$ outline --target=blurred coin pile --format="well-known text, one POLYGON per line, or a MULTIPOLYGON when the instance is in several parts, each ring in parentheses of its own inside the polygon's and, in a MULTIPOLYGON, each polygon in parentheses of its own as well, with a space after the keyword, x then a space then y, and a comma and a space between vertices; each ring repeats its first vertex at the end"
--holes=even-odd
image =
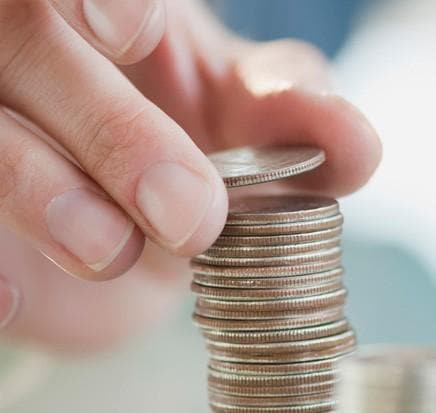
POLYGON ((336 201, 327 197, 275 195, 238 198, 232 202, 224 230, 213 246, 192 260, 193 277, 192 290, 198 295, 193 320, 202 330, 210 355, 208 371, 209 403, 213 411, 223 413, 279 412, 312 413, 332 412, 335 408, 334 388, 337 382, 337 362, 352 352, 355 346, 355 336, 344 314, 346 291, 342 283, 342 276, 340 238, 343 219, 336 201))
POLYGON ((391 347, 384 348, 376 348, 349 359, 342 363, 339 375, 339 384, 337 388, 337 395, 340 413, 436 413, 436 350, 413 348, 408 349, 391 347))

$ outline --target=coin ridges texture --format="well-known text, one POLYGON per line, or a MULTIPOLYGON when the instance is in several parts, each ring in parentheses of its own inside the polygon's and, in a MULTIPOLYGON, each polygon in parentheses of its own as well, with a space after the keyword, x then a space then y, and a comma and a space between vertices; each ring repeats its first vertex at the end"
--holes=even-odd
POLYGON ((195 261, 191 261, 191 266, 195 274, 212 275, 234 278, 253 278, 276 277, 283 277, 313 274, 334 269, 341 265, 340 256, 336 256, 331 259, 325 261, 301 264, 272 267, 231 267, 202 264, 195 261))
MULTIPOLYGON (((215 412, 249 413, 272 412, 315 413, 332 412, 337 408, 333 391, 337 381, 337 364, 355 351, 356 337, 349 323, 344 317, 344 308, 347 292, 343 285, 340 239, 343 220, 337 201, 328 197, 307 195, 264 195, 231 198, 227 222, 220 236, 210 248, 192 260, 191 265, 194 276, 191 288, 197 296, 193 321, 202 331, 210 357, 208 369, 209 407, 215 412)), ((290 176, 312 169, 324 160, 324 152, 311 148, 242 148, 222 152, 210 156, 228 187, 256 184, 290 176)))
POLYGON ((342 279, 343 270, 342 267, 338 267, 331 270, 307 275, 283 277, 253 278, 238 278, 214 276, 194 273, 194 282, 199 285, 220 288, 231 288, 248 290, 251 289, 297 289, 304 286, 309 286, 319 284, 323 284, 336 281, 342 279))
POLYGON ((313 404, 309 404, 302 406, 258 407, 250 407, 232 406, 219 404, 215 403, 211 403, 211 406, 214 412, 221 413, 269 413, 273 412, 284 413, 333 413, 336 405, 335 401, 327 401, 323 403, 313 404))
POLYGON ((270 266, 297 265, 326 260, 327 261, 337 258, 341 255, 341 249, 337 247, 306 253, 304 254, 286 255, 274 257, 239 258, 229 257, 215 257, 209 256, 205 253, 197 256, 194 260, 201 263, 218 266, 235 266, 239 267, 243 266, 266 267, 270 266))
POLYGON ((317 167, 323 163, 325 159, 324 151, 311 147, 299 147, 271 146, 269 147, 243 147, 226 150, 209 155, 209 158, 217 169, 227 187, 234 187, 243 186, 273 181, 279 179, 285 178, 307 172, 317 167))
POLYGON ((213 318, 194 313, 193 318, 194 323, 201 328, 206 330, 211 329, 217 329, 221 331, 263 331, 268 330, 291 329, 316 326, 337 321, 343 318, 344 312, 342 306, 327 310, 323 309, 313 313, 308 313, 300 315, 293 314, 287 318, 284 314, 278 314, 277 317, 269 317, 262 314, 262 317, 252 318, 257 316, 252 314, 246 319, 236 317, 233 319, 228 317, 226 318, 219 317, 213 318))
POLYGON ((323 360, 347 355, 354 351, 356 343, 354 337, 350 337, 350 340, 344 344, 335 346, 321 350, 287 353, 274 353, 262 355, 252 354, 238 353, 226 350, 213 350, 211 353, 211 358, 217 360, 238 363, 273 364, 271 363, 297 363, 316 360, 323 360))
POLYGON ((229 374, 217 372, 210 370, 208 376, 209 383, 218 385, 229 386, 233 385, 237 386, 260 387, 265 387, 299 386, 303 385, 330 382, 335 380, 337 374, 337 370, 332 370, 316 373, 301 374, 277 376, 247 376, 236 374, 229 374))
POLYGON ((339 207, 337 201, 333 199, 325 197, 280 195, 275 197, 265 196, 249 196, 236 198, 230 201, 229 212, 226 225, 238 225, 283 223, 322 219, 339 213, 339 207))
POLYGON ((253 236, 268 235, 285 235, 317 231, 334 228, 343 223, 343 217, 341 214, 337 214, 330 217, 320 219, 312 221, 303 221, 287 223, 273 224, 249 225, 233 225, 225 226, 222 232, 223 235, 253 236))
POLYGON ((210 360, 209 365, 209 369, 225 373, 229 373, 247 375, 261 376, 290 375, 304 373, 321 372, 319 371, 333 370, 345 357, 323 360, 318 360, 300 363, 280 364, 261 364, 233 363, 215 360, 210 360))
POLYGON ((221 235, 215 242, 214 246, 247 246, 251 247, 260 246, 268 246, 291 245, 302 243, 306 243, 314 241, 319 241, 326 240, 340 236, 342 233, 342 227, 340 226, 335 227, 322 230, 303 233, 288 234, 282 235, 271 235, 263 236, 259 235, 255 236, 241 236, 221 235))
POLYGON ((315 394, 325 392, 330 392, 334 390, 337 380, 334 380, 321 383, 315 383, 290 386, 264 386, 256 387, 243 385, 239 386, 234 384, 224 385, 209 382, 209 389, 222 392, 223 394, 243 396, 251 396, 255 397, 262 396, 267 396, 271 397, 292 395, 309 394, 315 394))
POLYGON ((270 354, 304 352, 323 350, 329 348, 343 345, 352 341, 354 341, 354 332, 350 330, 343 333, 328 337, 297 341, 266 343, 247 344, 220 342, 206 339, 206 342, 210 350, 226 351, 235 353, 254 354, 261 355, 266 354, 270 354))
POLYGON ((255 301, 239 301, 221 300, 202 298, 197 298, 197 307, 207 309, 226 311, 232 312, 236 311, 245 312, 270 312, 292 310, 296 310, 296 315, 300 309, 302 312, 309 311, 315 308, 319 309, 336 306, 344 303, 347 292, 342 288, 331 292, 312 296, 297 298, 255 301))
POLYGON ((262 407, 268 408, 269 407, 286 407, 291 406, 295 407, 300 406, 305 406, 322 402, 332 401, 333 393, 329 392, 326 392, 309 395, 297 396, 267 397, 258 397, 254 398, 222 394, 218 392, 210 391, 209 394, 211 402, 220 405, 232 406, 251 407, 257 408, 262 407))
POLYGON ((338 290, 342 287, 342 280, 339 278, 331 282, 289 289, 290 288, 274 289, 234 289, 209 287, 200 285, 194 282, 191 287, 192 292, 196 293, 200 297, 205 298, 240 301, 260 301, 264 300, 310 296, 318 295, 338 290))
POLYGON ((335 237, 329 239, 296 244, 271 246, 239 247, 231 247, 213 246, 206 251, 205 254, 210 257, 238 258, 251 258, 274 257, 281 257, 279 256, 316 251, 336 247, 340 245, 340 237, 335 237))
POLYGON ((204 337, 208 340, 221 342, 241 344, 260 343, 273 343, 291 341, 291 340, 296 341, 320 338, 345 332, 349 326, 348 321, 345 319, 320 326, 281 330, 275 330, 263 332, 258 331, 250 332, 245 331, 231 332, 216 330, 205 330, 203 333, 204 337))

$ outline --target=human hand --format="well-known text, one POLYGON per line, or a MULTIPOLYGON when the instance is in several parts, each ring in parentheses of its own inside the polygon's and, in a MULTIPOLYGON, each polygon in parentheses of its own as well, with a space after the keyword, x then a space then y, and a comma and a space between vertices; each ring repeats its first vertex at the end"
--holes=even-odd
POLYGON ((167 3, 167 21, 161 0, 129 0, 124 2, 96 0, 3 0, 0 4, 0 99, 5 108, 0 111, 0 171, 1 273, 6 281, 0 283, 0 316, 10 314, 13 301, 10 286, 20 293, 18 312, 6 329, 7 334, 64 348, 88 349, 104 346, 140 328, 149 319, 155 320, 175 297, 179 285, 172 274, 186 271, 186 260, 169 256, 165 250, 183 256, 195 255, 209 246, 217 237, 226 219, 227 194, 218 174, 202 152, 229 147, 264 143, 311 144, 324 148, 328 161, 314 173, 291 180, 294 187, 337 195, 349 193, 364 184, 378 165, 381 150, 377 136, 363 116, 350 104, 329 92, 328 67, 321 55, 308 45, 287 40, 265 44, 245 42, 226 32, 194 2, 167 3), (102 281, 125 273, 138 259, 144 246, 144 235, 162 248, 149 244, 136 266, 120 279, 101 284, 85 283, 69 277, 35 250, 40 251, 76 277, 102 281))

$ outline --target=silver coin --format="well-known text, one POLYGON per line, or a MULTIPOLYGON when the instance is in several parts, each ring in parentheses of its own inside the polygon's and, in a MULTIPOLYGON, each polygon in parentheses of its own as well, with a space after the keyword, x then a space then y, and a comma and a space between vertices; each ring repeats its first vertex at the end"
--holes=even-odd
POLYGON ((330 261, 341 256, 342 251, 340 247, 334 247, 332 248, 309 252, 303 254, 285 255, 274 257, 237 258, 229 257, 217 257, 209 256, 205 253, 197 256, 192 260, 195 262, 210 265, 220 266, 255 267, 280 266, 289 265, 299 265, 313 262, 326 261, 330 261))
POLYGON ((345 319, 343 319, 326 325, 296 329, 270 331, 258 332, 260 331, 248 332, 228 332, 220 330, 203 330, 203 336, 207 339, 216 342, 234 343, 236 344, 271 343, 306 340, 326 337, 336 335, 344 332, 349 329, 349 322, 345 319))
POLYGON ((224 394, 242 396, 252 396, 263 397, 267 396, 271 397, 308 395, 326 392, 331 392, 335 387, 337 380, 332 380, 328 382, 305 384, 304 385, 286 386, 264 386, 256 387, 246 386, 224 385, 213 383, 208 383, 210 390, 224 394))
POLYGON ((331 259, 318 262, 313 262, 302 264, 268 267, 237 267, 209 265, 197 262, 193 260, 191 262, 191 267, 194 273, 209 276, 213 276, 235 278, 250 278, 283 277, 298 276, 314 274, 335 269, 341 265, 341 261, 340 256, 335 256, 331 259))
POLYGON ((234 311, 255 313, 281 311, 295 311, 302 310, 306 311, 328 307, 335 307, 344 304, 347 293, 345 287, 331 292, 312 296, 287 299, 280 299, 252 301, 228 301, 204 298, 197 298, 196 307, 196 311, 204 309, 219 310, 231 312, 234 311))
POLYGON ((236 247, 226 247, 214 245, 207 250, 206 250, 204 254, 210 257, 235 258, 249 258, 272 257, 277 257, 309 252, 332 248, 340 245, 340 237, 336 237, 325 240, 294 244, 273 246, 236 247))
POLYGON ((208 287, 202 286, 193 282, 191 285, 191 291, 195 293, 198 297, 230 301, 261 301, 294 298, 319 295, 339 290, 343 286, 341 279, 339 279, 332 282, 327 283, 288 289, 247 289, 235 289, 208 287))
POLYGON ((223 228, 222 235, 252 236, 277 235, 287 235, 291 234, 318 231, 334 228, 343 224, 343 218, 342 214, 337 214, 329 217, 316 220, 295 222, 279 224, 242 225, 227 225, 223 228))
POLYGON ((237 317, 243 317, 247 313, 235 312, 235 319, 230 318, 232 314, 228 315, 224 312, 224 317, 216 318, 211 318, 203 316, 197 313, 193 315, 194 324, 203 329, 210 329, 226 331, 265 331, 301 328, 317 326, 337 321, 343 318, 344 314, 343 307, 339 306, 329 309, 325 309, 298 315, 293 312, 291 316, 287 317, 282 313, 272 313, 273 315, 268 318, 270 313, 249 314, 245 320, 237 317))
POLYGON ((299 352, 295 352, 267 354, 248 354, 216 349, 211 350, 210 355, 211 359, 228 362, 237 363, 268 364, 300 363, 310 361, 317 361, 349 355, 355 350, 356 342, 354 336, 350 341, 344 344, 321 350, 299 352))
POLYGON ((268 196, 248 196, 235 198, 231 198, 230 202, 229 213, 227 218, 226 225, 239 225, 283 223, 322 219, 339 213, 339 206, 337 201, 330 198, 319 196, 272 195, 268 196))
POLYGON ((333 238, 338 237, 342 234, 342 226, 339 226, 319 231, 281 235, 253 236, 242 236, 220 235, 213 245, 216 246, 225 246, 229 247, 236 246, 247 246, 251 247, 260 246, 270 246, 285 245, 321 241, 333 238))
POLYGON ((226 395, 219 392, 209 391, 209 397, 211 402, 219 405, 249 407, 253 407, 258 409, 262 407, 266 408, 271 407, 286 407, 293 406, 291 407, 312 405, 321 402, 327 402, 333 400, 334 393, 330 392, 318 393, 309 395, 273 397, 250 397, 226 395))
POLYGON ((339 281, 342 279, 343 273, 344 271, 342 267, 339 267, 334 269, 318 273, 300 276, 282 277, 254 278, 241 278, 219 277, 194 273, 194 283, 204 286, 231 289, 242 289, 246 290, 255 289, 291 289, 311 286, 315 284, 322 284, 339 281))
POLYGON ((329 303, 323 307, 313 307, 308 304, 308 308, 302 309, 279 309, 268 311, 253 311, 252 309, 247 311, 235 310, 236 311, 229 310, 217 309, 208 307, 196 306, 195 310, 195 314, 206 318, 237 321, 249 321, 256 320, 260 321, 273 320, 288 320, 292 319, 296 323, 300 323, 300 325, 307 325, 308 321, 312 321, 313 314, 319 315, 320 312, 333 310, 339 306, 344 304, 345 300, 335 300, 331 304, 329 303))
POLYGON ((329 348, 341 346, 355 340, 355 335, 353 330, 348 330, 345 332, 332 336, 315 339, 296 341, 270 343, 250 344, 228 343, 205 339, 209 350, 215 350, 229 352, 233 354, 237 353, 261 355, 267 355, 285 353, 300 353, 324 350, 329 348))
POLYGON ((309 147, 270 146, 266 147, 241 147, 222 151, 214 153, 209 156, 210 161, 214 164, 227 187, 236 187, 268 182, 300 174, 311 170, 317 167, 323 163, 325 159, 325 153, 320 149, 309 147))
POLYGON ((238 374, 251 375, 256 377, 260 376, 281 375, 288 375, 310 373, 336 369, 338 364, 348 357, 347 355, 335 358, 296 363, 280 364, 258 364, 236 363, 213 360, 213 359, 209 361, 209 368, 218 372, 238 374))
MULTIPOLYGON (((294 406, 290 405, 286 406, 268 407, 260 406, 262 407, 246 406, 248 407, 235 406, 211 402, 210 406, 213 412, 218 413, 333 413, 336 406, 336 402, 331 400, 323 402, 304 405, 300 405, 294 406)), ((276 397, 272 398, 276 400, 276 397)))
POLYGON ((245 386, 252 387, 272 387, 295 386, 310 384, 330 382, 336 379, 337 374, 337 370, 331 370, 320 372, 290 375, 274 376, 246 376, 238 374, 231 374, 218 372, 213 370, 209 370, 208 375, 208 380, 209 384, 213 384, 227 386, 234 386, 241 387, 245 386))

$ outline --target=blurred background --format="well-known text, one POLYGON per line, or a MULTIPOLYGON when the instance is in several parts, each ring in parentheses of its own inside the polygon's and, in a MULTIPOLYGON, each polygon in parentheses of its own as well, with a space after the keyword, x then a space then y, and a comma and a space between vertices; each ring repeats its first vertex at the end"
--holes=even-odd
MULTIPOLYGON (((346 219, 344 248, 347 273, 346 281, 350 291, 348 311, 362 343, 398 342, 403 343, 436 344, 436 328, 433 321, 436 310, 436 256, 434 252, 436 235, 436 195, 434 187, 435 128, 436 56, 436 0, 388 0, 382 1, 360 0, 209 0, 210 6, 228 26, 249 38, 267 40, 283 37, 297 37, 314 43, 332 59, 338 89, 365 112, 379 132, 384 145, 384 161, 376 176, 364 190, 342 201, 342 209, 346 219)), ((54 359, 47 355, 3 347, 0 353, 0 410, 10 413, 92 412, 121 413, 145 411, 191 413, 207 411, 206 390, 206 355, 201 337, 189 321, 194 302, 188 292, 184 308, 152 337, 137 339, 119 351, 82 360, 54 359)))
POLYGON ((261 41, 273 40, 278 38, 289 37, 299 38, 312 43, 321 49, 330 57, 334 57, 346 40, 355 25, 356 20, 360 19, 362 14, 374 0, 329 0, 328 2, 320 0, 308 0, 304 1, 292 0, 208 0, 208 4, 227 26, 245 37, 261 41))

